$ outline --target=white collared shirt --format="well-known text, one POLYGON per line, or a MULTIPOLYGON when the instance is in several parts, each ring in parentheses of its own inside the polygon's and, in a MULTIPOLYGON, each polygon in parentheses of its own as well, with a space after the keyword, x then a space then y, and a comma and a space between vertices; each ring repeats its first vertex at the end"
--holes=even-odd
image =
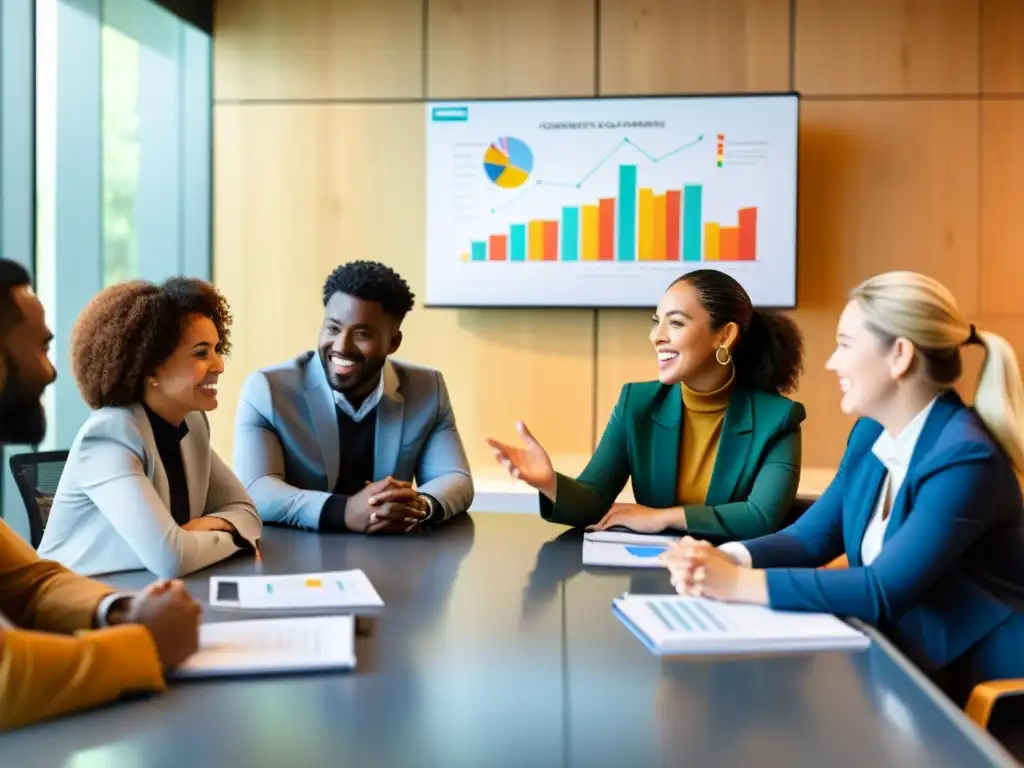
POLYGON ((371 412, 378 406, 382 398, 384 390, 384 376, 382 369, 377 388, 362 402, 358 409, 354 408, 346 397, 341 392, 333 391, 334 399, 341 411, 355 422, 359 423, 371 412))
MULTIPOLYGON (((861 557, 864 565, 870 565, 881 551, 890 516, 888 512, 892 502, 896 498, 905 479, 914 450, 929 415, 938 397, 934 398, 909 422, 896 439, 884 430, 876 440, 872 448, 873 453, 885 467, 887 472, 872 515, 861 542, 861 557)), ((741 542, 729 542, 719 546, 720 550, 729 555, 741 565, 749 568, 753 564, 749 551, 741 542)))

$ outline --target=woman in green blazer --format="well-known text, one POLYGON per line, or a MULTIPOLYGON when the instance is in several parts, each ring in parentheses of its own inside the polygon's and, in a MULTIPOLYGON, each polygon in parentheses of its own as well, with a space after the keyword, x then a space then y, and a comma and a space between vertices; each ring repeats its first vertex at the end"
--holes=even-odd
POLYGON ((802 367, 803 342, 798 328, 788 317, 756 311, 746 291, 730 276, 717 270, 705 269, 688 273, 670 285, 657 308, 650 337, 658 359, 659 380, 625 385, 596 451, 583 473, 575 480, 556 472, 547 453, 522 422, 516 424, 525 444, 516 448, 488 438, 497 459, 512 474, 540 491, 542 517, 553 522, 604 529, 615 525, 650 533, 672 529, 724 542, 775 532, 795 499, 801 466, 801 424, 805 417, 803 406, 781 395, 794 387, 802 367), (615 499, 631 477, 636 504, 615 504, 615 499))

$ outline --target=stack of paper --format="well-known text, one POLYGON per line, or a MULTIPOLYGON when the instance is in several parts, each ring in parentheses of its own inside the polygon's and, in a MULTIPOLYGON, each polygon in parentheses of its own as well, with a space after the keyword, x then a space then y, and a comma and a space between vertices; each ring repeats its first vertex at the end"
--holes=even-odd
POLYGON ((731 654, 863 649, 869 646, 869 638, 832 615, 812 613, 781 612, 759 606, 723 603, 705 599, 679 596, 631 595, 615 600, 612 607, 615 613, 655 654, 731 654))
POLYGON ((383 601, 365 574, 360 570, 276 576, 226 577, 212 577, 210 581, 210 607, 217 609, 238 610, 254 616, 296 616, 359 612, 383 607, 383 601))
POLYGON ((586 532, 584 536, 582 559, 583 565, 640 568, 657 568, 664 567, 658 558, 661 554, 678 541, 679 537, 608 531, 586 532))
POLYGON ((204 624, 200 627, 200 650, 183 665, 169 674, 175 678, 198 678, 338 670, 355 668, 354 618, 350 616, 331 617, 257 620, 204 624))

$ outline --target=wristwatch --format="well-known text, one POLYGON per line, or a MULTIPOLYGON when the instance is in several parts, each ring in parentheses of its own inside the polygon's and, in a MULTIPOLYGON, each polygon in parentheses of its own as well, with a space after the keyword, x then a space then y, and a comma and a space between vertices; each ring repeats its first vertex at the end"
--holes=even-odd
POLYGON ((422 521, 420 525, 423 526, 434 524, 443 521, 444 517, 444 510, 440 503, 430 496, 422 493, 418 497, 427 504, 430 513, 428 517, 422 521))

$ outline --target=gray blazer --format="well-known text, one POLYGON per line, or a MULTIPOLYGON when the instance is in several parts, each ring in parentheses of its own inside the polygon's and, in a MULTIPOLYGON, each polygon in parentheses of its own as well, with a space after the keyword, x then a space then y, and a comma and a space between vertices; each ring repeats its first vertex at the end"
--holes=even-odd
MULTIPOLYGON (((292 361, 255 372, 244 383, 237 414, 233 465, 265 521, 317 530, 322 510, 337 481, 340 458, 335 396, 317 354, 308 351, 292 361)), ((383 395, 376 415, 374 481, 389 476, 417 483, 419 491, 436 499, 443 508, 445 519, 469 509, 474 491, 467 459, 460 439, 444 381, 439 371, 391 360, 385 362, 383 395)))
MULTIPOLYGON (((230 533, 216 531, 186 531, 171 517, 169 485, 148 417, 141 404, 95 410, 77 434, 59 482, 38 554, 85 575, 145 569, 162 578, 177 577, 203 568, 239 551, 230 533)), ((190 431, 180 443, 192 518, 211 514, 232 523, 242 537, 252 543, 261 536, 262 522, 243 486, 210 446, 210 429, 205 413, 193 412, 185 420, 190 431)))

